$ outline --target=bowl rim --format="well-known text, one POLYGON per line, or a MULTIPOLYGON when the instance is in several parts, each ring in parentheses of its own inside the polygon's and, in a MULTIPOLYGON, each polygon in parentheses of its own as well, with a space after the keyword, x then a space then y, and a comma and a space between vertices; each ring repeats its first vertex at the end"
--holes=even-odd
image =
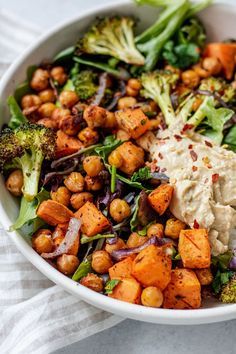
MULTIPOLYGON (((63 287, 65 290, 90 304, 107 311, 122 316, 142 321, 167 324, 178 324, 182 325, 191 324, 197 324, 219 322, 236 318, 236 304, 219 305, 218 307, 208 308, 202 308, 194 310, 184 310, 156 309, 128 303, 113 299, 93 291, 75 282, 55 269, 48 263, 40 257, 24 239, 19 232, 8 232, 11 222, 0 200, 0 209, 1 223, 8 234, 22 254, 42 273, 53 282, 63 287)), ((136 5, 130 0, 120 0, 109 4, 96 5, 85 11, 81 11, 80 14, 61 22, 50 29, 43 34, 30 46, 26 50, 8 69, 0 81, 0 97, 4 91, 6 85, 11 80, 16 69, 22 65, 29 55, 41 45, 44 41, 64 28, 72 25, 84 18, 105 11, 114 11, 123 5, 136 5)), ((236 14, 236 6, 232 4, 226 5, 230 6, 232 11, 236 14)), ((226 6, 224 2, 218 2, 213 5, 222 6, 226 6)))

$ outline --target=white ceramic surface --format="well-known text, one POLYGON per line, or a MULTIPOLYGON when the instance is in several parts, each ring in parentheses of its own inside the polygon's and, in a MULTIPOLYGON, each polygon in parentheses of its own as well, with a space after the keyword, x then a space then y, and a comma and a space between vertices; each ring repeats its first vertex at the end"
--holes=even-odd
MULTIPOLYGON (((202 309, 196 310, 176 310, 154 309, 126 303, 112 299, 96 293, 74 282, 57 271, 41 258, 22 237, 19 233, 14 232, 9 235, 26 258, 51 280, 65 288, 69 292, 81 298, 89 303, 108 311, 130 318, 148 322, 168 324, 196 324, 216 322, 236 318, 236 304, 230 305, 224 305, 214 301, 207 302, 202 309)), ((44 59, 53 57, 56 53, 70 45, 75 43, 78 37, 87 27, 90 23, 97 15, 122 13, 123 14, 131 14, 140 19, 140 28, 144 28, 155 19, 157 11, 152 8, 143 7, 139 8, 135 6, 128 0, 123 0, 116 4, 99 6, 81 14, 75 18, 61 25, 57 26, 39 39, 23 56, 12 65, 0 82, 0 124, 7 122, 9 116, 8 109, 6 105, 6 99, 14 90, 16 86, 24 80, 26 70, 29 65, 40 63, 44 59)), ((222 40, 235 36, 234 27, 236 12, 236 7, 231 5, 217 4, 202 12, 201 17, 207 29, 209 40, 222 40)), ((15 200, 10 195, 5 188, 1 178, 0 185, 0 220, 6 231, 16 218, 18 211, 18 206, 15 200)))

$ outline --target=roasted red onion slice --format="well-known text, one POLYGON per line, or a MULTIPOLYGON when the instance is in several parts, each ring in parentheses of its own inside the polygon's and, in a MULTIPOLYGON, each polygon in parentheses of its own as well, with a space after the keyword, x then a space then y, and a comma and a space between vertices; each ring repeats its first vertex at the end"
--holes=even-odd
POLYGON ((106 89, 107 88, 108 76, 107 72, 105 72, 101 74, 99 78, 99 86, 96 94, 94 98, 91 103, 91 105, 100 105, 105 95, 106 89))
POLYGON ((42 253, 41 256, 46 259, 52 259, 63 254, 66 254, 74 244, 77 240, 79 237, 79 232, 81 225, 81 221, 75 218, 71 218, 69 224, 64 240, 62 242, 57 248, 54 252, 48 253, 42 253))

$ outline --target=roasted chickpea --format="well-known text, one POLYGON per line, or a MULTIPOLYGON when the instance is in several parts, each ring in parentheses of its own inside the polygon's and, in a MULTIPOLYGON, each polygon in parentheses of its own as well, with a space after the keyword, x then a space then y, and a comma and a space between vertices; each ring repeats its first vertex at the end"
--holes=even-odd
POLYGON ((202 66, 206 71, 210 72, 211 75, 217 75, 221 72, 222 68, 222 66, 219 60, 215 57, 207 57, 203 59, 202 66))
POLYGON ((69 109, 59 108, 60 107, 56 108, 53 112, 51 117, 53 121, 54 120, 58 125, 60 121, 60 120, 64 119, 63 118, 71 115, 71 113, 69 109))
POLYGON ((125 141, 130 139, 130 135, 125 131, 121 129, 118 129, 117 133, 116 131, 116 136, 117 140, 124 141, 125 141))
POLYGON ((114 244, 110 244, 106 243, 105 247, 105 251, 109 253, 110 255, 113 251, 126 248, 126 245, 123 239, 119 238, 117 238, 117 242, 114 244))
POLYGON ((109 211, 112 218, 118 223, 122 221, 126 218, 130 216, 131 212, 131 211, 130 207, 126 201, 118 198, 115 198, 110 204, 109 211))
POLYGON ((148 229, 147 230, 147 237, 150 238, 153 236, 155 236, 159 238, 163 237, 164 231, 164 227, 163 225, 159 223, 155 223, 155 224, 150 225, 148 229))
POLYGON ((92 267, 97 273, 102 274, 108 273, 109 268, 113 265, 113 263, 109 254, 109 253, 104 250, 101 250, 93 252, 92 257, 92 267))
POLYGON ((171 218, 167 220, 165 228, 165 235, 173 239, 178 239, 179 237, 180 231, 185 229, 186 228, 186 224, 183 222, 179 220, 174 218, 171 218))
POLYGON ((128 86, 137 91, 139 91, 141 88, 142 87, 141 83, 138 79, 132 78, 128 80, 128 86))
POLYGON ((129 237, 126 244, 128 248, 131 248, 140 246, 146 242, 148 238, 145 236, 139 236, 138 233, 134 232, 129 236, 129 237))
POLYGON ((93 129, 94 128, 103 127, 106 121, 107 113, 107 112, 104 108, 97 106, 89 106, 85 108, 83 115, 83 117, 87 124, 89 128, 93 129))
POLYGON ((158 308, 162 306, 163 300, 163 295, 160 289, 156 287, 152 286, 148 286, 150 287, 146 287, 142 292, 141 297, 141 301, 142 305, 150 307, 154 307, 158 308))
POLYGON ((199 76, 196 72, 197 71, 191 70, 187 70, 183 72, 181 76, 183 82, 186 86, 190 88, 194 88, 198 85, 200 81, 200 77, 199 76))
POLYGON ((39 106, 42 102, 42 101, 38 95, 30 94, 23 96, 22 100, 21 101, 21 105, 22 109, 30 108, 32 107, 39 106))
POLYGON ((56 101, 56 97, 54 92, 53 89, 47 89, 45 90, 44 90, 40 92, 39 93, 39 97, 42 103, 47 103, 49 102, 54 103, 56 101))
POLYGON ((57 248, 61 243, 64 239, 65 235, 66 232, 61 228, 57 226, 54 231, 52 235, 53 242, 54 246, 54 248, 57 248))
POLYGON ((85 286, 92 290, 97 292, 101 292, 103 289, 103 281, 100 277, 95 274, 91 273, 90 273, 86 275, 88 276, 83 277, 80 281, 80 284, 85 286))
POLYGON ((72 255, 64 254, 57 258, 57 262, 56 262, 58 270, 61 272, 66 275, 70 275, 74 273, 78 267, 79 265, 79 260, 76 256, 72 255))
POLYGON ((81 126, 77 123, 76 118, 70 115, 63 117, 59 122, 59 129, 60 129, 65 133, 68 135, 73 136, 77 134, 78 134, 80 127, 81 126))
POLYGON ((112 151, 108 158, 108 160, 109 164, 116 167, 116 168, 120 168, 121 167, 123 163, 123 159, 121 154, 120 153, 120 152, 115 149, 115 150, 112 151))
POLYGON ((210 72, 209 72, 206 70, 202 68, 201 63, 199 63, 195 65, 191 68, 197 73, 197 76, 198 74, 200 78, 206 78, 210 76, 210 72))
POLYGON ((87 175, 84 180, 85 182, 85 186, 86 190, 91 191, 96 191, 100 190, 103 186, 102 180, 100 178, 96 177, 91 177, 87 175))
POLYGON ((72 207, 77 210, 79 209, 88 201, 92 202, 93 200, 93 195, 91 193, 87 192, 82 192, 80 193, 76 193, 72 194, 71 199, 70 197, 70 202, 72 207))
POLYGON ((55 121, 50 118, 43 118, 39 120, 38 119, 37 124, 42 125, 43 125, 48 128, 55 129, 57 128, 57 125, 55 121))
POLYGON ((59 203, 64 205, 67 206, 70 204, 70 200, 71 194, 69 190, 66 187, 62 186, 55 191, 51 191, 51 199, 58 202, 59 203))
POLYGON ((126 94, 129 96, 134 97, 138 96, 139 92, 140 91, 136 90, 129 86, 126 86, 126 94))
POLYGON ((196 269, 195 272, 201 285, 207 285, 211 284, 213 280, 213 276, 211 271, 210 268, 207 268, 203 269, 196 269))
POLYGON ((88 127, 85 128, 79 132, 78 137, 79 139, 83 144, 85 147, 93 145, 97 143, 99 139, 99 135, 98 132, 88 127))
POLYGON ((6 187, 10 193, 17 197, 21 196, 22 195, 23 179, 23 174, 21 170, 16 170, 12 172, 11 172, 6 181, 6 187))
POLYGON ((98 156, 87 156, 83 161, 83 168, 87 174, 91 177, 95 177, 96 176, 103 170, 104 166, 102 162, 100 157, 98 156))
POLYGON ((67 90, 63 90, 65 91, 62 91, 59 97, 59 100, 63 107, 64 106, 68 108, 70 108, 72 107, 78 102, 79 98, 77 94, 73 91, 67 90))
POLYGON ((161 124, 161 120, 159 116, 158 115, 156 119, 150 119, 149 122, 149 130, 155 130, 159 129, 161 124))
POLYGON ((65 186, 69 189, 69 191, 76 193, 78 192, 82 192, 84 188, 84 177, 80 174, 82 173, 77 172, 73 172, 69 175, 68 175, 64 181, 65 186))
POLYGON ((118 102, 118 108, 119 110, 132 107, 136 105, 137 104, 137 100, 133 97, 130 97, 126 96, 121 98, 120 98, 118 102))
POLYGON ((48 71, 40 68, 35 71, 31 80, 30 85, 35 91, 42 91, 48 88, 49 84, 49 75, 48 71))
POLYGON ((48 102, 49 103, 45 103, 40 106, 38 110, 39 115, 43 118, 51 118, 51 117, 53 113, 56 108, 55 104, 48 102))
POLYGON ((67 74, 65 72, 64 68, 61 66, 57 66, 59 67, 54 67, 50 72, 51 77, 61 86, 62 85, 67 81, 67 74))
POLYGON ((32 239, 32 246, 35 250, 39 254, 52 252, 53 248, 53 244, 52 235, 51 231, 47 229, 41 229, 35 233, 32 239))
POLYGON ((105 120, 104 124, 104 128, 112 129, 116 127, 117 125, 117 123, 116 118, 114 113, 112 112, 107 111, 105 120))

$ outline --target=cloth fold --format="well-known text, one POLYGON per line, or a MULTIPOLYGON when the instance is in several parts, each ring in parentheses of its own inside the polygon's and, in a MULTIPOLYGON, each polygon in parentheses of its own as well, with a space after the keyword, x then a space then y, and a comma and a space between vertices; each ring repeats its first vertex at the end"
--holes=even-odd
MULTIPOLYGON (((47 354, 115 325, 122 321, 122 318, 98 309, 71 295, 50 281, 27 261, 16 248, 10 238, 0 225, 0 340, 0 354, 47 354)), ((34 25, 30 24, 5 10, 0 8, 0 78, 12 61, 40 34, 40 30, 34 25)))

